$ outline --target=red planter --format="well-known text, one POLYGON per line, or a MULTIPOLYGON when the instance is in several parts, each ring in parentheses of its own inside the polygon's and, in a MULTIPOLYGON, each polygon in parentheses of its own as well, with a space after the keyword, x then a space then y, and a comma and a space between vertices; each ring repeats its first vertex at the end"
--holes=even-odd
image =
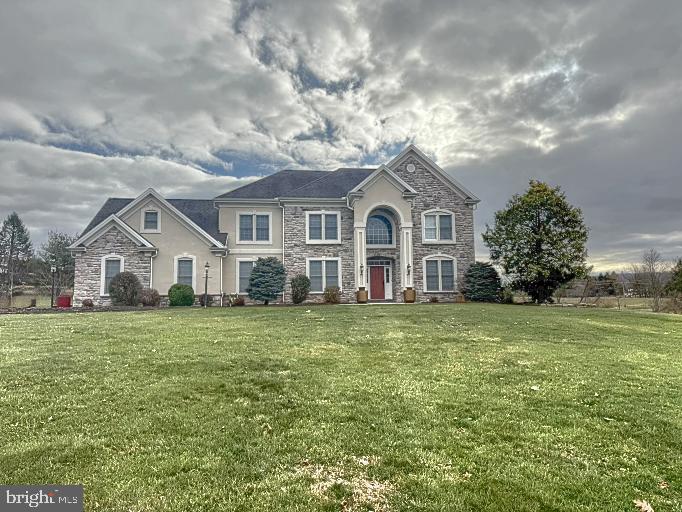
POLYGON ((59 297, 58 295, 56 302, 56 306, 60 308, 70 308, 71 306, 71 296, 67 295, 60 295, 59 297))

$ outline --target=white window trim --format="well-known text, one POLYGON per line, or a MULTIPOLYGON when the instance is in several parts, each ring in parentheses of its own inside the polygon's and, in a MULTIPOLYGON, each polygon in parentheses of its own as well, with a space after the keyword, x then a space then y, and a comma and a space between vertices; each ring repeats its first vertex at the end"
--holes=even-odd
POLYGON ((421 216, 422 226, 422 244, 445 245, 452 245, 456 243, 456 234, 455 213, 449 210, 437 208, 438 209, 433 209, 422 212, 421 216), (443 214, 451 215, 452 221, 451 223, 452 227, 452 240, 440 240, 440 219, 437 217, 436 228, 437 232, 436 235, 437 239, 426 239, 426 226, 425 219, 427 215, 441 215, 443 214))
POLYGON ((161 214, 159 208, 141 208, 141 216, 140 233, 161 233, 161 214), (145 229, 145 214, 148 212, 156 212, 157 216, 157 229, 145 229))
MULTIPOLYGON (((306 275, 310 280, 310 261, 338 261, 338 279, 339 291, 342 291, 342 272, 341 257, 306 257, 306 275)), ((321 295, 327 287, 326 280, 326 262, 323 266, 323 273, 322 277, 323 283, 322 291, 312 291, 308 292, 313 295, 321 295)))
POLYGON ((457 259, 450 255, 442 254, 428 255, 422 259, 422 267, 423 293, 454 293, 458 292, 457 267, 457 259), (441 264, 438 265, 438 290, 431 290, 427 289, 427 280, 426 261, 436 261, 449 260, 453 261, 453 291, 446 290, 442 290, 442 285, 441 264))
POLYGON ((102 257, 101 260, 100 286, 100 296, 105 297, 109 297, 108 290, 105 290, 105 269, 106 261, 112 259, 116 259, 120 261, 120 268, 119 272, 124 272, 124 262, 125 258, 123 256, 115 254, 109 254, 102 257))
POLYGON ((392 217, 383 213, 379 212, 380 213, 371 212, 367 217, 365 229, 365 243, 367 248, 375 249, 390 248, 396 248, 396 240, 399 235, 396 230, 396 225, 392 217), (369 220, 373 215, 380 215, 384 217, 388 220, 392 227, 392 236, 393 244, 371 244, 367 243, 367 227, 369 220))
POLYGON ((252 258, 236 258, 235 281, 235 294, 245 296, 249 293, 239 291, 240 270, 240 262, 251 262, 255 265, 257 258, 250 257, 252 258))
POLYGON ((339 211, 332 211, 320 210, 318 211, 306 211, 305 225, 306 235, 306 244, 314 244, 318 245, 323 244, 340 244, 341 242, 340 238, 341 226, 341 216, 339 211), (309 221, 310 215, 322 215, 322 221, 321 226, 323 239, 319 240, 313 240, 309 238, 309 221), (335 215, 337 218, 337 239, 325 239, 325 233, 326 215, 335 215))
POLYGON ((182 254, 174 257, 174 270, 173 283, 176 284, 178 283, 178 264, 179 260, 184 259, 191 259, 193 262, 192 285, 193 290, 197 293, 196 284, 197 271, 196 260, 196 256, 188 254, 182 254))
POLYGON ((272 212, 264 211, 237 211, 236 214, 235 228, 236 234, 235 239, 235 243, 239 245, 272 245, 272 212), (256 240, 256 215, 268 216, 269 222, 269 239, 266 241, 263 240, 259 241, 256 240), (244 241, 240 240, 240 215, 248 215, 252 216, 252 226, 253 240, 246 240, 244 241))

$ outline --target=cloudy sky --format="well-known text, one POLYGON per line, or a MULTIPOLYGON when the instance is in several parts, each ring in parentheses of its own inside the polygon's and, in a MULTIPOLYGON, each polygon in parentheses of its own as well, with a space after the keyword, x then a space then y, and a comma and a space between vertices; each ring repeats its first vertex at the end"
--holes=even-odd
MULTIPOLYGON (((531 177, 562 186, 572 203, 580 206, 591 229, 589 256, 596 269, 622 268, 649 247, 657 247, 667 258, 682 256, 682 1, 665 1, 415 1, 278 1, 62 0, 55 2, 20 0, 4 3, 0 20, 0 217, 15 209, 26 222, 38 244, 49 228, 78 233, 107 196, 133 197, 150 185, 169 197, 211 197, 283 167, 330 169, 343 165, 370 166, 386 161, 412 141, 483 199, 477 214, 478 234, 513 193, 522 191, 531 177)), ((477 236, 478 255, 487 253, 477 236)))

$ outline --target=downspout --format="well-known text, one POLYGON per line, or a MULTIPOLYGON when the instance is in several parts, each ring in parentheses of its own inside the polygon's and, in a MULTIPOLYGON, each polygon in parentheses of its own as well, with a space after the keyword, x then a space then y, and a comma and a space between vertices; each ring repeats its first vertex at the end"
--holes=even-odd
MULTIPOLYGON (((279 204, 282 211, 282 264, 285 265, 285 207, 282 201, 280 199, 279 204)), ((284 300, 285 294, 283 290, 282 297, 282 304, 284 304, 285 298, 284 300)), ((285 277, 286 275, 286 266, 285 268, 285 277)), ((285 291, 286 289, 286 280, 285 282, 285 291)))
POLYGON ((223 268, 225 255, 221 255, 220 258, 220 270, 219 274, 220 286, 220 306, 223 307, 223 300, 224 296, 223 287, 223 268))

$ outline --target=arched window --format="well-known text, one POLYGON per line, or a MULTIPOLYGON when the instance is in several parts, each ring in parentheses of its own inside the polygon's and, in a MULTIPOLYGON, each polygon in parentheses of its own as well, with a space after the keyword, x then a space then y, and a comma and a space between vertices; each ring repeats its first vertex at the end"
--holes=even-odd
POLYGON ((372 214, 368 219, 366 227, 366 243, 368 246, 373 245, 394 245, 393 232, 393 225, 386 215, 380 214, 372 214))

